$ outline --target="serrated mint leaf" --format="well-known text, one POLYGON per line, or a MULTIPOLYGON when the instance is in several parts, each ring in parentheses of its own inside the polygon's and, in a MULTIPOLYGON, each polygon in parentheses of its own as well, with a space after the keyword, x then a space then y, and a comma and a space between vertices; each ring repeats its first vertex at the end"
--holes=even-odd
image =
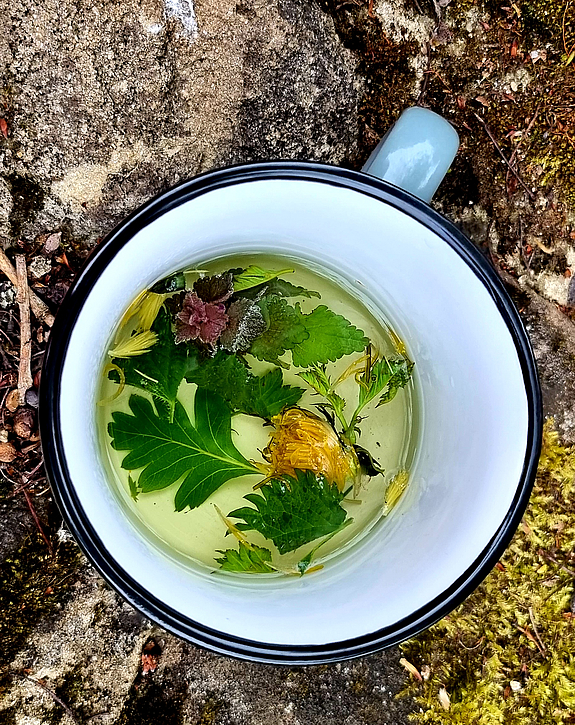
MULTIPOLYGON (((293 346, 292 351, 293 364, 298 367, 306 367, 335 361, 344 355, 363 351, 370 342, 363 332, 350 323, 346 318, 331 311, 325 305, 320 305, 307 315, 303 315, 303 323, 308 336, 293 346)), ((299 302, 295 308, 299 311, 299 302)))
POLYGON ((268 549, 254 545, 248 545, 241 541, 239 541, 239 551, 233 549, 221 550, 217 552, 223 555, 221 558, 215 558, 215 561, 220 564, 221 570, 249 573, 270 573, 276 570, 268 564, 272 561, 272 554, 268 549))
POLYGON ((244 352, 248 351, 252 342, 266 330, 266 324, 261 309, 254 301, 244 298, 239 298, 231 303, 227 309, 228 321, 227 327, 220 336, 220 343, 223 348, 231 352, 244 352))
POLYGON ((275 296, 268 299, 263 299, 258 302, 267 325, 267 330, 253 342, 250 349, 250 353, 259 359, 281 365, 279 359, 287 350, 291 350, 296 344, 301 343, 310 336, 303 322, 301 312, 287 303, 285 299, 275 296))
POLYGON ((156 414, 149 400, 139 395, 131 395, 129 402, 131 413, 112 412, 112 421, 108 427, 112 447, 117 450, 129 452, 122 461, 122 468, 131 471, 143 469, 138 478, 138 486, 142 493, 163 489, 184 478, 175 496, 175 507, 177 511, 198 506, 227 481, 242 476, 260 472, 242 456, 233 444, 231 437, 231 413, 229 407, 221 397, 207 390, 198 389, 194 402, 194 425, 190 420, 183 406, 176 400, 173 422, 156 414))
POLYGON ((284 385, 282 372, 278 369, 270 371, 261 376, 254 376, 240 357, 219 350, 215 357, 198 360, 196 366, 186 374, 186 380, 203 388, 216 392, 223 397, 234 411, 269 419, 280 412, 284 407, 294 405, 298 402, 304 392, 301 388, 284 385))
MULTIPOLYGON (((158 399, 163 414, 172 415, 179 386, 184 377, 188 364, 188 351, 186 347, 175 343, 168 314, 163 307, 159 312, 152 327, 152 331, 156 334, 157 340, 153 347, 146 353, 132 358, 114 358, 112 363, 122 369, 125 377, 125 384, 148 392, 158 399)), ((113 381, 119 383, 120 377, 117 371, 112 370, 107 377, 113 381)))
POLYGON ((280 554, 292 551, 309 542, 334 532, 344 523, 347 514, 340 504, 344 496, 335 485, 330 484, 323 475, 317 475, 311 471, 303 471, 297 470, 294 477, 287 475, 273 478, 256 492, 243 497, 256 508, 244 507, 233 511, 227 516, 244 521, 237 524, 240 530, 256 530, 275 544, 280 554))
POLYGON ((289 273, 293 273, 294 269, 285 269, 277 271, 267 270, 255 265, 251 265, 234 276, 233 288, 235 292, 243 291, 267 282, 283 274, 289 273))

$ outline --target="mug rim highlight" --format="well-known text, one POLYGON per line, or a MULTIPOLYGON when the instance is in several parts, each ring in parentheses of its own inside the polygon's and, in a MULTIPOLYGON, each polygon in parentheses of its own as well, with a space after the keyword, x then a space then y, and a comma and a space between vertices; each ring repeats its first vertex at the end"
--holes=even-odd
POLYGON ((164 192, 127 217, 98 245, 67 294, 52 330, 42 372, 39 416, 46 468, 54 496, 64 519, 81 548, 105 580, 143 614, 178 636, 216 652, 254 661, 289 665, 322 663, 362 656, 396 644, 428 628, 464 600, 488 574, 511 539, 527 505, 535 477, 540 450, 543 419, 540 388, 532 348, 519 315, 495 271, 475 246, 450 222, 422 201, 399 188, 363 173, 318 163, 285 161, 240 165, 205 173, 164 192), (78 501, 67 467, 60 430, 59 407, 61 374, 71 333, 94 281, 115 255, 139 230, 171 209, 215 189, 253 181, 278 179, 309 181, 347 188, 393 206, 427 227, 455 250, 488 290, 509 330, 521 365, 527 400, 529 424, 524 465, 513 501, 497 532, 479 556, 451 586, 424 607, 394 625, 353 639, 321 645, 295 646, 277 645, 238 638, 204 626, 182 615, 151 595, 114 561, 105 549, 78 501))

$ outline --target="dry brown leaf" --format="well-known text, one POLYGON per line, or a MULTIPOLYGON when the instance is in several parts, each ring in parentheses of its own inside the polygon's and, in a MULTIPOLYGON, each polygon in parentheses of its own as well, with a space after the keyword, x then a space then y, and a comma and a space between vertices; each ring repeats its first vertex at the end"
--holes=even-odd
POLYGON ((9 412, 14 413, 17 409, 19 405, 19 395, 17 387, 9 392, 6 398, 5 405, 9 412))
POLYGON ((5 119, 0 117, 0 131, 4 137, 4 138, 8 139, 8 125, 5 119))
POLYGON ((418 681, 422 682, 422 677, 420 673, 414 665, 404 658, 401 658, 399 661, 401 665, 413 675, 418 681))
POLYGON ((17 452, 13 445, 9 441, 4 443, 0 443, 0 462, 6 463, 10 463, 17 457, 17 452))

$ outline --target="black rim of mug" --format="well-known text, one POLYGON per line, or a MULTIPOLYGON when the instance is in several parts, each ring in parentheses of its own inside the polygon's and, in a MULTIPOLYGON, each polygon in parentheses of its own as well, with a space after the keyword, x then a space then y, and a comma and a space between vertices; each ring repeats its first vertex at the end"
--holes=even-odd
POLYGON ((455 226, 426 204, 403 190, 365 174, 324 164, 286 161, 241 165, 206 173, 163 193, 137 210, 121 223, 100 243, 67 293, 52 328, 41 377, 39 421, 46 468, 56 502, 69 529, 84 552, 107 582, 138 610, 176 635, 216 652, 244 659, 275 664, 317 664, 363 656, 399 643, 426 629, 450 612, 472 592, 491 570, 508 544, 520 521, 529 499, 540 453, 543 419, 541 395, 532 348, 518 313, 495 271, 475 246, 455 226), (93 285, 105 267, 124 245, 141 229, 170 210, 203 194, 223 187, 260 180, 302 180, 347 188, 382 201, 407 214, 434 232, 455 250, 486 287, 506 323, 515 345, 522 370, 528 406, 528 437, 523 469, 513 501, 500 527, 480 555, 452 585, 425 606, 391 626, 352 639, 319 645, 280 645, 242 639, 204 626, 179 613, 152 595, 118 565, 104 547, 82 508, 67 469, 60 428, 59 401, 62 369, 73 328, 93 285))

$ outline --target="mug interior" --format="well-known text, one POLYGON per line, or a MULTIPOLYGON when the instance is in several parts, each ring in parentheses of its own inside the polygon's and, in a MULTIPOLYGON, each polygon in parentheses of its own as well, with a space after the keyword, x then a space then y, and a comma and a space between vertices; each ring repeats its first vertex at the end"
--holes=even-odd
POLYGON ((367 194, 315 180, 265 178, 212 189, 163 213, 139 231, 113 255, 87 294, 68 342, 61 377, 59 405, 61 442, 76 498, 110 559, 156 599, 195 623, 232 637, 287 646, 314 646, 354 639, 397 624, 446 592, 474 563, 494 537, 511 508, 523 470, 528 440, 529 412, 523 374, 515 343, 494 297, 461 256, 434 231, 397 208, 367 194), (397 511, 356 545, 313 575, 269 581, 209 575, 175 559, 151 544, 139 527, 125 515, 105 476, 101 461, 95 411, 101 368, 112 333, 127 306, 141 290, 175 270, 221 256, 242 253, 276 253, 321 266, 359 296, 375 315, 390 321, 416 363, 414 382, 419 405, 420 435, 409 488, 397 511))

